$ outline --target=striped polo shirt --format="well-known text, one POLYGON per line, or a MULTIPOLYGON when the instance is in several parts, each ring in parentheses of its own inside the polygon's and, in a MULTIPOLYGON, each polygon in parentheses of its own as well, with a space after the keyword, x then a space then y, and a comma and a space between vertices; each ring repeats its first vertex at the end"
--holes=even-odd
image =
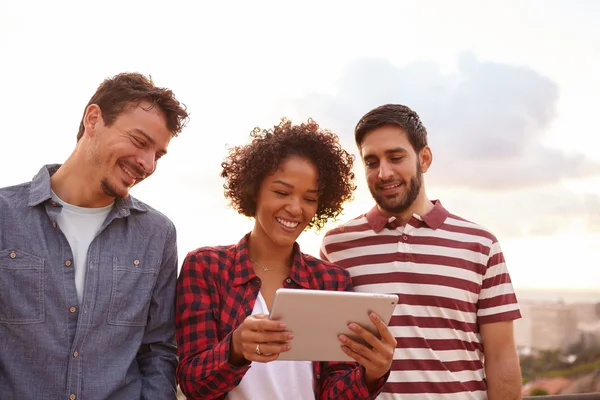
POLYGON ((399 301, 389 325, 398 343, 389 379, 379 399, 436 399, 451 400, 486 399, 483 347, 479 330, 481 324, 518 319, 521 315, 514 291, 499 243, 494 235, 481 226, 449 213, 439 201, 434 201, 432 210, 423 216, 413 215, 405 226, 383 216, 377 206, 365 214, 326 233, 321 249, 321 258, 346 268, 351 275, 355 291, 399 294, 399 301))

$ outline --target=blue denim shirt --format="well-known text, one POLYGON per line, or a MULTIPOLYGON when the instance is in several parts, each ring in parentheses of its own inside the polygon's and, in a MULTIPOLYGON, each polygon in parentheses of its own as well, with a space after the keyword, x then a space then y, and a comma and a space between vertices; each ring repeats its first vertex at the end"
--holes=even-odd
POLYGON ((0 189, 0 399, 13 400, 105 399, 116 400, 150 399, 148 400, 176 399, 175 369, 177 362, 175 341, 174 306, 177 266, 176 233, 173 223, 162 214, 132 197, 118 200, 88 250, 84 296, 80 307, 77 297, 71 247, 55 221, 62 207, 51 200, 50 177, 60 165, 44 166, 30 183, 0 189))

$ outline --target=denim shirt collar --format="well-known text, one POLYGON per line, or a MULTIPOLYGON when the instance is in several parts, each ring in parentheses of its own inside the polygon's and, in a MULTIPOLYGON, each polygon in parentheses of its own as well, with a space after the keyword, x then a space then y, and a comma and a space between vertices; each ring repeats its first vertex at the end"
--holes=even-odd
MULTIPOLYGON (((50 199, 52 191, 50 177, 60 168, 61 164, 51 164, 47 165, 44 165, 34 177, 31 182, 28 206, 33 207, 38 205, 50 199)), ((115 200, 115 209, 120 217, 126 217, 130 215, 132 209, 137 211, 144 212, 148 212, 148 207, 130 195, 125 198, 119 198, 115 200)))

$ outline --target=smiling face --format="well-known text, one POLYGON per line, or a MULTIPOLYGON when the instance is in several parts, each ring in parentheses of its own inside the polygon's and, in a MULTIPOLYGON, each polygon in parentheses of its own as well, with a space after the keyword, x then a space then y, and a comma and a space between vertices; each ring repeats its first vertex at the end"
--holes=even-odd
POLYGON ((423 174, 429 167, 431 160, 431 153, 429 147, 425 146, 419 153, 415 152, 405 132, 400 128, 393 126, 383 126, 366 134, 361 144, 360 150, 365 167, 366 177, 370 192, 381 210, 390 214, 401 214, 410 209, 419 197, 423 195, 423 174))
POLYGON ((90 106, 84 118, 86 130, 90 143, 90 159, 96 170, 97 182, 105 197, 118 198, 128 197, 129 189, 152 174, 155 170, 158 159, 166 153, 172 134, 167 128, 164 114, 156 107, 152 107, 148 102, 142 102, 136 107, 130 107, 125 109, 110 126, 105 125, 101 115, 101 110, 95 105, 90 106))
POLYGON ((318 207, 318 171, 314 164, 305 158, 294 156, 284 160, 275 173, 263 179, 256 198, 256 210, 254 232, 268 241, 273 245, 280 247, 292 246, 300 234, 307 226, 315 215, 318 207))

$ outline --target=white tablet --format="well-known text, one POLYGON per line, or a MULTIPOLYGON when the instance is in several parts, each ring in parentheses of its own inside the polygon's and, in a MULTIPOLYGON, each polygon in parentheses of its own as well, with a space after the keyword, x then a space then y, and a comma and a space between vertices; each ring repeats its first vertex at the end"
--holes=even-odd
POLYGON ((293 333, 294 337, 291 351, 280 353, 279 360, 326 361, 355 361, 341 350, 342 343, 338 339, 339 333, 360 340, 359 336, 352 332, 348 327, 349 322, 355 322, 377 335, 379 333, 368 315, 371 311, 379 315, 384 322, 388 325, 398 300, 398 295, 356 292, 317 290, 293 289, 282 288, 277 290, 269 318, 282 321, 287 325, 287 329, 293 333))

